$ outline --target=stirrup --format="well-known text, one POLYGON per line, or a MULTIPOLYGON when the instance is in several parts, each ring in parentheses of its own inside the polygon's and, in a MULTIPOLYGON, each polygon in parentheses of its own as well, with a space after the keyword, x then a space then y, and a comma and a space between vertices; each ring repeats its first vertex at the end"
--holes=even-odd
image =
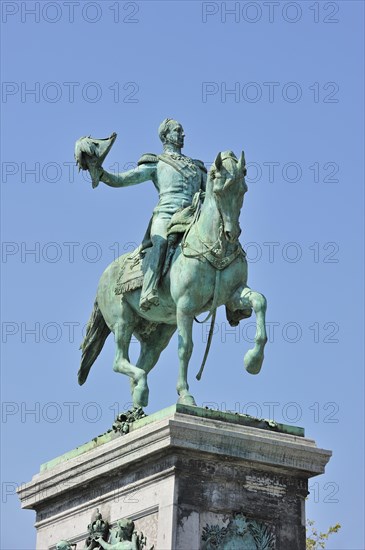
POLYGON ((159 304, 159 298, 157 290, 152 290, 147 296, 143 297, 141 297, 140 301, 139 306, 142 311, 148 311, 151 307, 152 306, 158 306, 159 304))

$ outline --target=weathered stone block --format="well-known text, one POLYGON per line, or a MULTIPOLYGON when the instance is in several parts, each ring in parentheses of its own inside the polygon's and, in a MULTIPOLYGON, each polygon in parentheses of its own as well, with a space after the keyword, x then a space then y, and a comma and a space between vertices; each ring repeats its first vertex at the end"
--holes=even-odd
POLYGON ((147 537, 146 549, 165 550, 256 549, 265 540, 266 548, 280 550, 305 550, 305 499, 307 495, 308 478, 323 473, 332 452, 317 448, 314 441, 305 437, 302 429, 268 422, 241 415, 213 411, 189 406, 175 405, 135 422, 127 435, 121 436, 111 432, 43 465, 32 481, 18 490, 23 507, 36 510, 37 550, 54 549, 58 540, 65 539, 83 549, 90 517, 98 507, 103 517, 113 528, 120 518, 131 518, 135 523, 135 528, 147 537))

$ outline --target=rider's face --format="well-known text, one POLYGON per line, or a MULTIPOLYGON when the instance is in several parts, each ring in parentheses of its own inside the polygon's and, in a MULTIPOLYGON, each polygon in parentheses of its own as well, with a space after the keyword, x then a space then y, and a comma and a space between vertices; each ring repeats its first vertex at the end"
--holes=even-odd
POLYGON ((180 124, 176 124, 172 126, 171 126, 167 135, 167 141, 181 148, 184 146, 184 138, 185 136, 184 131, 181 125, 180 124))

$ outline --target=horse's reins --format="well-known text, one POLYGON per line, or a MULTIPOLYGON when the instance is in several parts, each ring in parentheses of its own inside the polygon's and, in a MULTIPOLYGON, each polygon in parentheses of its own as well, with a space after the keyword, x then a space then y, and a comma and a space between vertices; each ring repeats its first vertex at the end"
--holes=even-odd
MULTIPOLYGON (((217 206, 221 221, 218 239, 210 246, 202 240, 199 234, 198 228, 195 226, 197 236, 199 240, 208 250, 200 252, 196 251, 198 254, 186 254, 185 249, 188 244, 186 242, 188 234, 197 221, 199 217, 201 209, 200 202, 197 203, 197 208, 189 226, 183 237, 181 244, 182 251, 185 257, 190 258, 198 259, 203 257, 207 254, 212 252, 216 249, 217 243, 221 245, 222 241, 223 225, 223 218, 219 208, 218 200, 217 202, 217 206)), ((210 327, 207 343, 201 366, 196 376, 196 380, 200 380, 204 369, 209 352, 212 340, 217 309, 218 305, 218 294, 221 270, 216 269, 215 274, 214 290, 212 304, 208 315, 204 320, 200 321, 194 316, 194 319, 197 323, 202 324, 208 321, 212 316, 210 327)), ((199 201, 201 192, 199 192, 198 201, 199 201)))

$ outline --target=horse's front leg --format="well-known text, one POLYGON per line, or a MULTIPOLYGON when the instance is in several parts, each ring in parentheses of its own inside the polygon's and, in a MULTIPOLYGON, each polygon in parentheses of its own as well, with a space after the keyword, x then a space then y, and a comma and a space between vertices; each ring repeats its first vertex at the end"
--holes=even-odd
POLYGON ((189 386, 187 380, 188 365, 192 354, 193 348, 192 331, 194 316, 181 311, 178 307, 177 312, 178 341, 179 373, 177 387, 177 391, 179 396, 178 403, 190 405, 196 405, 195 401, 189 390, 189 386))
POLYGON ((257 374, 260 372, 264 358, 264 350, 267 340, 265 321, 266 310, 267 304, 265 296, 256 291, 252 290, 249 287, 245 287, 241 292, 239 301, 241 309, 247 309, 247 307, 252 307, 255 313, 256 319, 256 324, 255 343, 254 347, 246 352, 244 359, 244 364, 247 371, 252 374, 257 374))

